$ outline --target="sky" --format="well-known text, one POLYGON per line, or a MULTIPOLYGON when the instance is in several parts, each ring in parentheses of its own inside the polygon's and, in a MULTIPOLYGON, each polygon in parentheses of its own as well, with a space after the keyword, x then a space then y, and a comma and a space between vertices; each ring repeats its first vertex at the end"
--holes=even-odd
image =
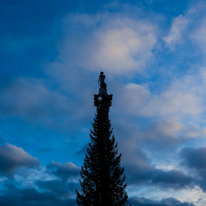
POLYGON ((98 78, 101 71, 105 74, 108 94, 114 94, 109 116, 119 150, 122 155, 121 164, 125 169, 128 197, 132 206, 206 206, 206 65, 206 1, 194 0, 102 0, 95 1, 89 0, 34 0, 2 0, 0 4, 0 131, 0 206, 40 206, 67 205, 76 206, 75 197, 75 189, 80 190, 79 180, 87 146, 90 141, 89 135, 96 109, 93 104, 93 95, 99 92, 98 78))

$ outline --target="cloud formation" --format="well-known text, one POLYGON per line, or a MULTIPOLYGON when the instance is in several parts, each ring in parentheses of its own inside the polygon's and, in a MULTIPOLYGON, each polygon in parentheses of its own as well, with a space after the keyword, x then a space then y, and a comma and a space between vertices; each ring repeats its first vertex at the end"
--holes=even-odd
POLYGON ((172 46, 177 43, 181 41, 182 37, 182 33, 187 26, 189 22, 189 20, 185 17, 181 15, 175 18, 174 19, 172 23, 171 30, 169 32, 168 36, 164 37, 163 39, 166 43, 167 45, 171 47, 172 46))
POLYGON ((205 18, 202 20, 200 25, 194 33, 193 32, 192 38, 196 41, 203 51, 205 54, 206 50, 205 47, 206 49, 206 15, 205 18))
POLYGON ((141 198, 135 197, 131 197, 129 200, 132 205, 137 206, 145 206, 143 205, 150 206, 195 206, 192 203, 182 202, 174 198, 166 198, 159 201, 151 200, 143 197, 141 198))
POLYGON ((5 146, 1 147, 0 148, 0 172, 5 175, 8 176, 12 175, 12 172, 16 169, 23 167, 31 168, 34 167, 40 166, 40 162, 37 158, 33 157, 22 149, 23 148, 17 147, 8 143, 5 146))
MULTIPOLYGON (((175 81, 172 84, 160 93, 156 94, 152 94, 149 89, 145 86, 132 83, 125 85, 124 88, 118 96, 117 106, 121 108, 122 111, 126 112, 130 115, 152 117, 160 117, 167 118, 172 120, 182 118, 186 116, 191 116, 199 114, 202 112, 202 98, 194 91, 188 88, 184 89, 179 89, 180 83, 181 82, 175 81)), ((186 84, 187 78, 184 79, 186 84)))
POLYGON ((7 192, 5 196, 0 196, 0 204, 3 206, 15 206, 26 205, 30 206, 34 205, 39 206, 51 206, 60 205, 65 206, 67 205, 76 206, 76 204, 75 199, 71 198, 61 199, 54 193, 48 192, 40 192, 32 188, 22 189, 24 190, 19 190, 18 188, 11 186, 9 186, 7 192))
POLYGON ((100 13, 95 15, 89 15, 85 14, 77 15, 69 15, 65 20, 68 30, 69 38, 65 40, 63 48, 59 57, 65 64, 68 64, 91 71, 99 71, 103 70, 109 74, 124 74, 132 72, 137 72, 143 70, 148 60, 153 56, 152 51, 157 41, 157 34, 155 26, 148 22, 138 21, 132 18, 126 17, 129 15, 122 13, 115 16, 109 13, 100 13), (85 28, 87 26, 87 31, 83 36, 79 29, 78 31, 76 26, 85 28), (70 28, 73 28, 72 34, 70 28), (78 59, 76 56, 78 53, 78 59))
POLYGON ((188 40, 190 41, 194 39, 198 42, 199 46, 205 51, 204 47, 205 43, 205 26, 204 28, 205 22, 205 10, 206 6, 205 2, 201 1, 198 1, 190 5, 192 6, 182 14, 178 16, 173 18, 172 24, 167 36, 163 37, 163 39, 167 46, 174 51, 175 50, 175 46, 179 44, 182 44, 188 40), (197 23, 197 18, 201 23, 202 24, 197 23))
POLYGON ((142 167, 137 168, 128 166, 126 166, 127 176, 127 181, 129 186, 140 185, 154 186, 161 188, 165 188, 182 189, 186 188, 193 187, 193 183, 194 179, 190 176, 181 171, 174 170, 164 171, 166 170, 157 169, 153 167, 147 168, 140 168, 142 167))
POLYGON ((206 170, 206 158, 205 160, 206 154, 206 147, 194 148, 187 147, 183 149, 182 150, 180 153, 181 157, 183 157, 182 164, 186 165, 187 167, 196 169, 197 170, 206 170))
POLYGON ((13 181, 7 178, 1 178, 1 185, 0 189, 1 193, 0 198, 0 204, 4 206, 5 205, 11 205, 15 206, 24 205, 35 205, 41 206, 54 205, 76 205, 75 197, 75 191, 76 189, 80 190, 80 186, 78 180, 80 172, 80 168, 71 163, 68 162, 64 164, 57 163, 53 161, 48 164, 46 168, 40 165, 39 159, 32 157, 21 148, 8 144, 0 149, 0 159, 2 164, 0 166, 0 171, 8 177, 12 171, 13 181), (21 168, 24 167, 24 170, 18 171, 17 168, 21 168))
POLYGON ((65 180, 66 180, 73 177, 78 177, 80 174, 80 167, 78 167, 74 164, 70 162, 66 162, 65 164, 61 164, 57 162, 53 161, 52 162, 51 161, 47 167, 50 171, 52 171, 53 174, 65 180))
POLYGON ((172 142, 172 139, 166 140, 161 143, 161 138, 163 139, 165 138, 161 136, 159 140, 158 134, 155 140, 150 142, 149 138, 146 140, 143 138, 147 138, 147 134, 142 138, 135 135, 128 137, 126 142, 124 139, 119 139, 118 144, 119 142, 119 152, 122 153, 122 164, 124 165, 126 173, 126 180, 129 187, 134 187, 135 185, 144 186, 154 186, 154 185, 158 188, 170 188, 177 189, 192 188, 194 185, 195 179, 189 175, 179 168, 177 169, 170 167, 166 168, 157 167, 163 162, 167 161, 168 167, 170 164, 170 160, 166 154, 163 158, 161 153, 168 150, 168 146, 166 146, 166 150, 163 149, 165 142, 172 142), (151 152, 151 156, 144 148, 148 148, 144 145, 145 140, 146 142, 146 144, 151 144, 149 151, 151 152), (155 164, 154 160, 156 155, 157 156, 160 164, 155 164), (162 160, 159 160, 160 158, 156 153, 160 154, 162 160), (156 141, 159 141, 155 147, 154 145, 156 141))

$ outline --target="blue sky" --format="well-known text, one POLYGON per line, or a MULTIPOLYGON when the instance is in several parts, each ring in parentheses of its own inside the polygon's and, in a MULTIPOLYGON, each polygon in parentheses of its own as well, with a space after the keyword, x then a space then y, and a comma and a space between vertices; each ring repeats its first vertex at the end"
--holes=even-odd
POLYGON ((0 3, 0 58, 1 62, 0 79, 0 204, 9 206, 30 205, 40 206, 55 205, 75 205, 75 189, 81 189, 78 183, 80 168, 83 162, 87 145, 90 141, 89 134, 95 111, 93 104, 93 94, 97 94, 99 88, 98 81, 99 73, 104 70, 109 95, 113 93, 113 100, 110 112, 110 117, 119 151, 122 155, 122 164, 125 168, 128 186, 127 190, 131 206, 144 205, 166 206, 170 205, 193 206, 202 206, 206 204, 206 103, 205 99, 206 93, 206 1, 174 0, 170 1, 162 0, 93 1, 87 0, 65 1, 21 0, 17 1, 7 0, 0 3))

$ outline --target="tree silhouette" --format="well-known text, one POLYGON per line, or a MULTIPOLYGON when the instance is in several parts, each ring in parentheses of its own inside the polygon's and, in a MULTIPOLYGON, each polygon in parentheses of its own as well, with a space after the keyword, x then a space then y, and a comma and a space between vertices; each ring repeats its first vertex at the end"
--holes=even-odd
POLYGON ((107 94, 106 84, 104 82, 105 77, 101 71, 99 81, 100 87, 98 95, 94 95, 94 104, 97 108, 94 120, 92 124, 93 128, 90 132, 90 136, 91 140, 87 149, 86 156, 80 173, 81 177, 80 182, 82 189, 80 194, 76 189, 76 199, 79 206, 123 206, 130 205, 127 200, 128 198, 126 191, 126 183, 124 183, 125 179, 124 168, 120 166, 121 154, 118 155, 117 143, 115 143, 115 137, 114 137, 109 118, 109 108, 111 105, 112 95, 107 94))

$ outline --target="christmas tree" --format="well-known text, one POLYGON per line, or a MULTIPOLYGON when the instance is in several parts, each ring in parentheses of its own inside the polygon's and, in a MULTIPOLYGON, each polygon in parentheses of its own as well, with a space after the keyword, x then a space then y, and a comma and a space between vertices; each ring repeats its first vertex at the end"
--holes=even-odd
POLYGON ((76 190, 76 199, 79 206, 123 206, 130 205, 127 200, 128 198, 126 191, 125 192, 126 186, 125 179, 124 168, 120 166, 121 154, 118 154, 117 143, 115 143, 115 137, 114 137, 109 118, 109 108, 111 105, 112 95, 108 95, 105 81, 105 76, 102 71, 99 77, 99 81, 100 87, 98 95, 94 95, 94 104, 97 108, 94 120, 92 124, 93 128, 90 132, 91 141, 87 150, 83 165, 80 172, 81 176, 80 182, 82 189, 80 193, 76 190))

